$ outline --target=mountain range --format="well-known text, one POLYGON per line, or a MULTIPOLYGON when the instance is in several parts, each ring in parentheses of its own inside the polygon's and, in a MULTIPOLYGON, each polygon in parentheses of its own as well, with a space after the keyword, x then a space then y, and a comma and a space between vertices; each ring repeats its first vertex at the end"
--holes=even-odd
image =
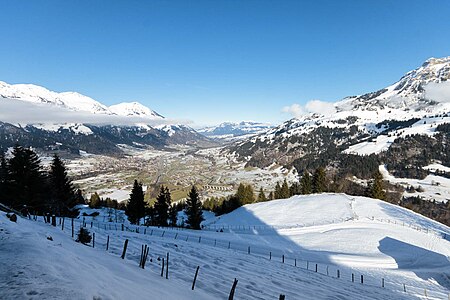
POLYGON ((393 84, 380 90, 362 95, 348 97, 335 103, 323 103, 325 113, 310 113, 287 121, 257 136, 229 146, 223 151, 233 154, 251 166, 266 167, 274 163, 289 166, 295 166, 299 171, 311 169, 320 166, 325 166, 353 174, 359 171, 349 160, 362 159, 360 169, 369 166, 362 176, 367 177, 381 163, 385 163, 391 171, 396 171, 401 175, 417 176, 416 170, 435 160, 450 167, 450 151, 448 147, 450 140, 450 57, 440 58, 430 58, 418 68, 409 72, 393 84))

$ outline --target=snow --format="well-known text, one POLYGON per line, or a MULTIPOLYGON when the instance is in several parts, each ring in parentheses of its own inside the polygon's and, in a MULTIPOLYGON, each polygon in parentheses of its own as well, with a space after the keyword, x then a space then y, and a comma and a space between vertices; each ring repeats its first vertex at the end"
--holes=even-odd
POLYGON ((72 123, 56 124, 48 123, 46 124, 33 124, 33 127, 43 130, 53 132, 57 132, 60 130, 67 130, 71 131, 76 134, 90 135, 93 134, 92 130, 88 127, 82 124, 72 123))
POLYGON ((429 170, 433 172, 437 171, 449 172, 450 174, 450 167, 445 166, 441 164, 435 163, 434 163, 422 168, 425 169, 429 170))
MULTIPOLYGON (((447 278, 450 273, 450 242, 442 238, 443 234, 450 234, 448 227, 407 210, 378 200, 341 194, 320 194, 246 205, 229 214, 216 218, 209 215, 206 230, 196 231, 154 227, 140 228, 139 233, 127 231, 136 228, 125 222, 126 231, 120 231, 120 224, 101 222, 105 210, 95 219, 85 217, 88 230, 97 234, 95 248, 85 246, 72 241, 70 223, 67 219, 64 232, 43 223, 19 218, 17 225, 7 220, 4 213, 0 213, 0 258, 10 263, 0 264, 0 294, 2 299, 30 298, 115 299, 223 299, 227 297, 234 278, 239 280, 236 291, 236 299, 277 299, 280 294, 285 294, 287 299, 447 299, 450 285, 447 278), (137 266, 142 244, 150 245, 150 253, 145 271, 137 266), (158 259, 166 256, 170 252, 169 280, 160 277, 161 263, 158 259), (190 289, 196 266, 200 266, 195 292, 190 289), (130 240, 125 260, 120 259, 125 238, 130 240), (105 251, 107 235, 110 239, 109 251, 105 251), (381 278, 385 278, 385 287, 381 289, 381 278), (364 284, 359 283, 360 275, 364 275, 364 284), (351 282, 351 273, 355 274, 356 282, 351 282), (285 254, 285 264, 281 260, 281 254, 285 254), (335 278, 339 269, 342 278, 335 278), (53 241, 45 239, 50 235, 53 241), (222 227, 224 232, 216 232, 222 227), (269 251, 273 255, 269 261, 269 251), (249 246, 252 254, 247 253, 249 246), (317 263, 317 272, 313 271, 317 263), (403 292, 403 283, 407 291, 403 292)), ((75 219, 76 229, 80 226, 81 219, 75 219)), ((84 206, 83 212, 93 212, 84 206)))
POLYGON ((155 119, 163 119, 163 117, 147 107, 137 102, 133 102, 127 103, 128 102, 124 102, 114 105, 110 106, 109 109, 112 112, 120 116, 135 116, 148 118, 155 119))
POLYGON ((388 181, 394 184, 399 184, 406 188, 410 186, 417 188, 420 186, 423 190, 423 192, 416 192, 412 193, 404 192, 403 196, 407 197, 416 196, 420 197, 426 200, 442 202, 447 203, 445 202, 450 201, 450 179, 440 176, 433 175, 429 175, 422 179, 397 178, 390 174, 384 165, 380 165, 379 168, 380 173, 383 175, 383 179, 388 181))

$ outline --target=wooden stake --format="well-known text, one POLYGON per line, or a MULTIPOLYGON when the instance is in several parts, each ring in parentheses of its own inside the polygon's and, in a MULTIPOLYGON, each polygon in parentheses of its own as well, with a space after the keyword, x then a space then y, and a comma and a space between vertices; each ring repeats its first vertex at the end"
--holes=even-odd
POLYGON ((161 273, 161 277, 163 277, 164 273, 164 258, 162 258, 162 266, 161 273))
POLYGON ((231 289, 228 300, 232 300, 234 299, 234 295, 237 283, 238 283, 238 281, 235 277, 234 282, 231 289))
POLYGON ((108 251, 109 247, 109 240, 110 238, 108 234, 107 239, 106 251, 108 251))
POLYGON ((124 259, 125 257, 126 252, 128 243, 128 239, 126 239, 124 243, 123 254, 122 252, 121 258, 124 259))
POLYGON ((199 266, 197 266, 197 267, 194 278, 192 285, 192 290, 194 290, 195 285, 199 269, 199 266))
POLYGON ((166 268, 166 279, 168 279, 169 264, 169 252, 167 253, 166 268))

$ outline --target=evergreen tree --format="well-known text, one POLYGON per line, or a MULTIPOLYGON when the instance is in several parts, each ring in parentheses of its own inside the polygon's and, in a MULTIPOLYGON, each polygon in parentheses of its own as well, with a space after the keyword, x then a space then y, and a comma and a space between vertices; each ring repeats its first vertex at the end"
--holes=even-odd
POLYGON ((201 228, 200 225, 204 218, 203 219, 202 205, 201 201, 200 201, 198 192, 195 186, 193 186, 188 195, 186 212, 187 218, 187 224, 188 224, 190 228, 195 229, 197 230, 201 228))
POLYGON ((281 184, 280 195, 280 199, 286 199, 290 197, 290 191, 289 186, 286 179, 284 179, 282 186, 281 184))
POLYGON ((0 203, 5 203, 3 204, 9 205, 10 203, 8 194, 9 194, 8 188, 9 172, 6 160, 3 154, 0 154, 0 203))
POLYGON ((273 191, 270 191, 268 198, 268 200, 274 200, 274 195, 273 191))
POLYGON ((169 207, 169 212, 168 216, 169 222, 169 226, 174 227, 178 226, 177 225, 177 221, 178 213, 177 205, 173 204, 173 205, 169 207))
POLYGON ((275 199, 280 199, 282 198, 281 193, 281 186, 279 182, 277 182, 275 187, 274 198, 275 199))
POLYGON ((290 187, 289 189, 290 193, 290 196, 299 195, 301 194, 300 184, 298 182, 294 182, 290 187))
POLYGON ((157 214, 155 209, 154 206, 148 206, 146 209, 146 214, 147 218, 146 225, 151 226, 156 226, 157 224, 157 214))
POLYGON ((309 173, 305 170, 300 181, 300 190, 301 194, 305 195, 307 194, 311 194, 312 190, 312 186, 311 179, 309 173))
POLYGON ((246 185, 242 183, 239 184, 238 190, 236 194, 236 197, 239 198, 242 205, 247 204, 253 203, 255 200, 253 187, 250 185, 246 185))
POLYGON ((91 194, 89 202, 89 207, 92 208, 99 208, 100 206, 101 201, 100 197, 97 192, 93 192, 95 193, 91 194))
POLYGON ((258 199, 258 202, 262 202, 267 201, 267 198, 264 192, 262 186, 259 191, 258 197, 257 201, 258 199))
POLYGON ((71 180, 68 178, 66 169, 64 164, 59 157, 55 153, 52 163, 50 167, 49 176, 50 204, 50 208, 52 212, 60 216, 75 216, 79 214, 71 209, 77 204, 75 192, 71 180))
POLYGON ((46 189, 46 180, 40 164, 40 160, 37 154, 33 150, 24 148, 17 145, 13 148, 12 157, 8 162, 9 177, 8 188, 10 197, 9 205, 14 208, 19 209, 26 205, 38 212, 48 211, 48 205, 44 202, 46 189))
POLYGON ((320 167, 316 169, 314 175, 313 174, 312 191, 314 193, 322 193, 326 191, 326 178, 325 169, 321 167, 320 167))
POLYGON ((140 219, 145 216, 145 209, 144 194, 142 188, 142 184, 135 180, 130 197, 125 212, 131 224, 139 224, 140 219))
POLYGON ((372 182, 369 186, 369 195, 371 198, 382 199, 380 200, 385 200, 386 196, 384 191, 383 188, 382 176, 380 172, 378 171, 373 175, 373 179, 372 182))
POLYGON ((160 189, 160 191, 157 197, 154 207, 156 211, 156 225, 159 226, 167 226, 168 216, 168 212, 171 201, 171 197, 170 192, 168 188, 162 185, 160 189))
MULTIPOLYGON (((81 189, 77 189, 75 192, 75 200, 76 204, 86 204, 86 201, 82 193, 81 189)), ((117 207, 118 206, 114 207, 117 208, 117 207)))

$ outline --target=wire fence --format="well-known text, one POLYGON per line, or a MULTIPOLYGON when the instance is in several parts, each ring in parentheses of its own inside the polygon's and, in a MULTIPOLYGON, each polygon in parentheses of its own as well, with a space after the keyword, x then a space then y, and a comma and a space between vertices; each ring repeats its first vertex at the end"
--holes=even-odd
MULTIPOLYGON (((304 259, 302 253, 294 253, 273 248, 247 244, 245 242, 225 239, 220 235, 220 231, 248 232, 293 228, 296 226, 275 226, 253 225, 227 226, 211 225, 206 227, 208 235, 202 235, 198 232, 178 227, 161 227, 130 225, 119 223, 95 221, 86 217, 79 219, 69 219, 59 218, 59 225, 64 226, 65 220, 73 221, 72 237, 75 230, 83 227, 97 230, 95 245, 108 248, 110 241, 108 231, 119 231, 139 235, 151 236, 171 240, 176 240, 191 243, 198 243, 203 245, 225 249, 263 258, 272 263, 276 263, 306 270, 320 275, 334 278, 346 282, 387 289, 398 292, 423 296, 428 299, 450 299, 450 294, 444 295, 440 290, 435 290, 428 285, 413 285, 401 283, 388 277, 384 278, 362 273, 361 271, 347 267, 304 259)), ((392 222, 392 224, 408 227, 413 229, 445 238, 441 233, 430 230, 426 231, 421 227, 405 223, 392 222)), ((380 222, 391 223, 390 219, 379 219, 371 218, 380 222)), ((32 217, 36 220, 47 222, 44 217, 32 217)), ((66 230, 72 226, 66 223, 66 230)), ((331 224, 339 221, 336 220, 325 224, 331 224)), ((326 225, 323 223, 313 223, 317 225, 326 225)), ((136 258, 139 257, 137 253, 132 255, 136 258)), ((158 256, 165 256, 161 252, 158 256)))

